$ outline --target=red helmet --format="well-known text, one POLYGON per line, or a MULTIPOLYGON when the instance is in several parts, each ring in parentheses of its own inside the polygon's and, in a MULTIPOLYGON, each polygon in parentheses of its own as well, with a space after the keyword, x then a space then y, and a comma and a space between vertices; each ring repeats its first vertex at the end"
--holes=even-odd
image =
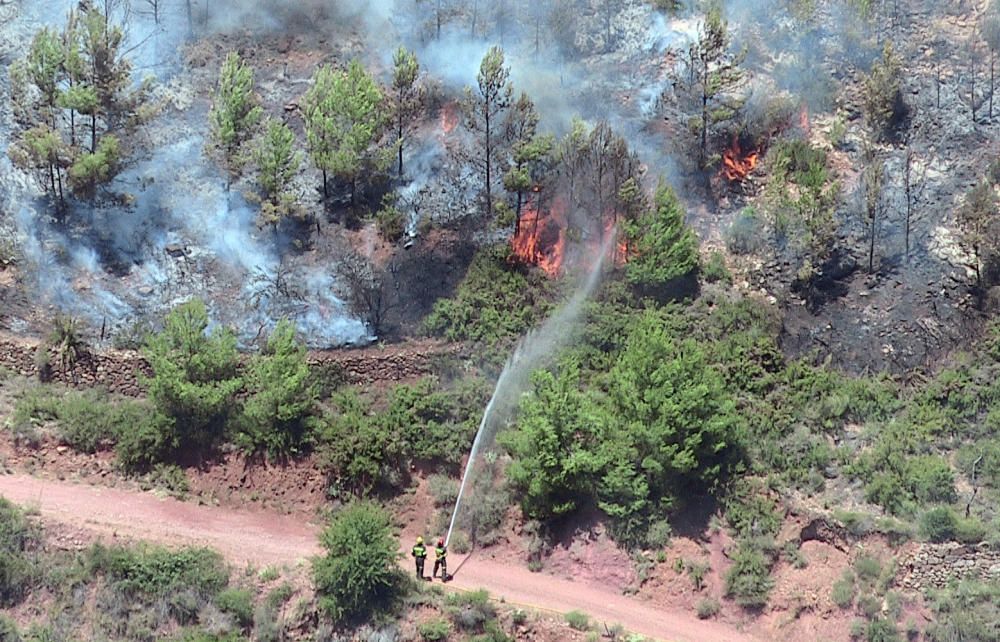
POLYGON ((439 539, 437 545, 441 547, 445 546, 444 545, 444 541, 443 539, 439 539))

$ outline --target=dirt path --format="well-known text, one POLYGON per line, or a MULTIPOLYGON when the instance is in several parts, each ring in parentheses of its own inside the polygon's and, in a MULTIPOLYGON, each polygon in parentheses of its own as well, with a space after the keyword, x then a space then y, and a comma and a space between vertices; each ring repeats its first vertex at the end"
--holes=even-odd
MULTIPOLYGON (((296 518, 258 511, 243 511, 198 505, 142 493, 39 479, 24 474, 0 475, 0 495, 11 501, 37 510, 43 517, 98 532, 113 537, 150 540, 167 544, 203 545, 217 549, 233 563, 263 565, 301 563, 319 552, 316 536, 319 526, 296 518)), ((687 613, 671 613, 620 595, 603 587, 532 573, 522 568, 472 556, 464 565, 462 557, 453 554, 453 567, 458 571, 451 586, 463 589, 484 588, 509 603, 547 611, 564 612, 576 609, 587 613, 598 622, 622 624, 629 630, 659 639, 680 642, 750 642, 753 638, 720 623, 699 621, 687 613)))

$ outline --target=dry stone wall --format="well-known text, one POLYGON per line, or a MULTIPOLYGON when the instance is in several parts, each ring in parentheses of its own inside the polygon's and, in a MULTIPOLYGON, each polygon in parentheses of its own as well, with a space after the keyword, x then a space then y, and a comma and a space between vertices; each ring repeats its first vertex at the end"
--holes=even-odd
MULTIPOLYGON (((385 381, 403 381, 431 373, 436 360, 449 355, 459 355, 462 346, 439 343, 421 343, 387 347, 332 351, 315 351, 309 353, 308 360, 311 366, 349 383, 364 384, 385 381)), ((142 377, 152 375, 151 367, 137 351, 109 351, 83 353, 68 369, 59 368, 57 355, 50 350, 50 380, 76 387, 103 386, 111 392, 132 396, 143 395, 142 377)), ((23 376, 38 377, 37 361, 38 343, 16 338, 0 337, 0 365, 23 376)))
POLYGON ((965 545, 952 542, 941 544, 921 544, 902 560, 900 567, 901 576, 896 583, 903 588, 914 590, 921 590, 929 588, 943 588, 956 581, 965 579, 987 581, 1000 581, 1000 550, 985 542, 975 545, 965 545))

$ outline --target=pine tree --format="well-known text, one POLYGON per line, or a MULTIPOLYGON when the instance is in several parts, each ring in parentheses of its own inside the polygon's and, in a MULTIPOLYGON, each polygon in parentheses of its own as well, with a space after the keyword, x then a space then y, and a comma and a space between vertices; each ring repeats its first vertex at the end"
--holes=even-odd
POLYGON ((243 147, 253 136, 262 117, 262 110, 254 90, 253 70, 241 60, 238 53, 230 52, 223 63, 213 105, 209 117, 213 142, 220 152, 222 164, 229 174, 229 180, 239 174, 244 162, 243 147))
POLYGON ((398 159, 398 175, 403 176, 403 153, 405 136, 407 129, 416 116, 420 106, 420 90, 416 82, 420 71, 420 67, 415 54, 400 46, 394 54, 394 62, 392 96, 392 106, 393 118, 396 132, 398 159))
POLYGON ((314 77, 314 82, 304 99, 307 138, 313 162, 322 173, 324 195, 328 195, 327 186, 329 173, 348 185, 352 204, 355 202, 358 179, 364 174, 374 174, 385 170, 390 158, 378 144, 386 123, 386 115, 382 105, 383 96, 378 84, 357 60, 350 63, 346 72, 337 71, 328 66, 320 68, 314 77))
POLYGON ((467 125, 479 139, 479 151, 473 160, 483 173, 487 216, 491 218, 493 213, 492 191, 496 159, 504 142, 504 129, 502 125, 502 116, 511 105, 513 89, 509 81, 509 68, 505 66, 504 51, 494 45, 483 58, 477 76, 477 90, 474 95, 472 88, 466 88, 465 107, 467 125))
POLYGON ((295 137, 289 126, 281 121, 268 119, 265 126, 265 132, 253 152, 258 171, 258 181, 265 200, 262 204, 261 218, 263 223, 270 224, 276 228, 281 219, 295 213, 295 198, 288 191, 291 182, 301 166, 302 156, 294 147, 295 137))
POLYGON ((624 224, 624 235, 634 254, 626 265, 626 276, 629 282, 641 288, 655 293, 660 292, 674 280, 689 275, 698 268, 699 260, 697 241, 693 231, 685 222, 685 212, 675 193, 662 181, 655 193, 653 207, 638 217, 637 221, 624 224))
POLYGON ((732 44, 728 32, 728 25, 718 8, 712 8, 708 13, 695 41, 688 50, 687 77, 679 85, 694 102, 697 113, 691 124, 698 139, 699 161, 703 168, 714 163, 716 159, 708 154, 708 133, 717 125, 732 120, 745 102, 744 98, 735 94, 745 85, 745 72, 740 68, 745 58, 745 52, 734 54, 730 52, 732 44))

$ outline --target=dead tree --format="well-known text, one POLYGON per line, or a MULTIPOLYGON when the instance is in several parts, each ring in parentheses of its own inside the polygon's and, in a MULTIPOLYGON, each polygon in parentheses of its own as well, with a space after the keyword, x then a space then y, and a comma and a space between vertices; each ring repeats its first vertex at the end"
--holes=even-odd
POLYGON ((865 165, 862 174, 862 183, 865 217, 865 222, 868 229, 868 273, 872 274, 874 270, 874 256, 878 229, 884 210, 883 188, 884 182, 884 162, 874 147, 868 147, 863 154, 865 165))
POLYGON ((919 162, 913 149, 908 147, 905 153, 903 178, 904 204, 904 225, 905 259, 909 260, 911 248, 911 234, 914 221, 914 212, 916 203, 920 198, 923 192, 926 169, 922 163, 917 169, 914 163, 919 162))

